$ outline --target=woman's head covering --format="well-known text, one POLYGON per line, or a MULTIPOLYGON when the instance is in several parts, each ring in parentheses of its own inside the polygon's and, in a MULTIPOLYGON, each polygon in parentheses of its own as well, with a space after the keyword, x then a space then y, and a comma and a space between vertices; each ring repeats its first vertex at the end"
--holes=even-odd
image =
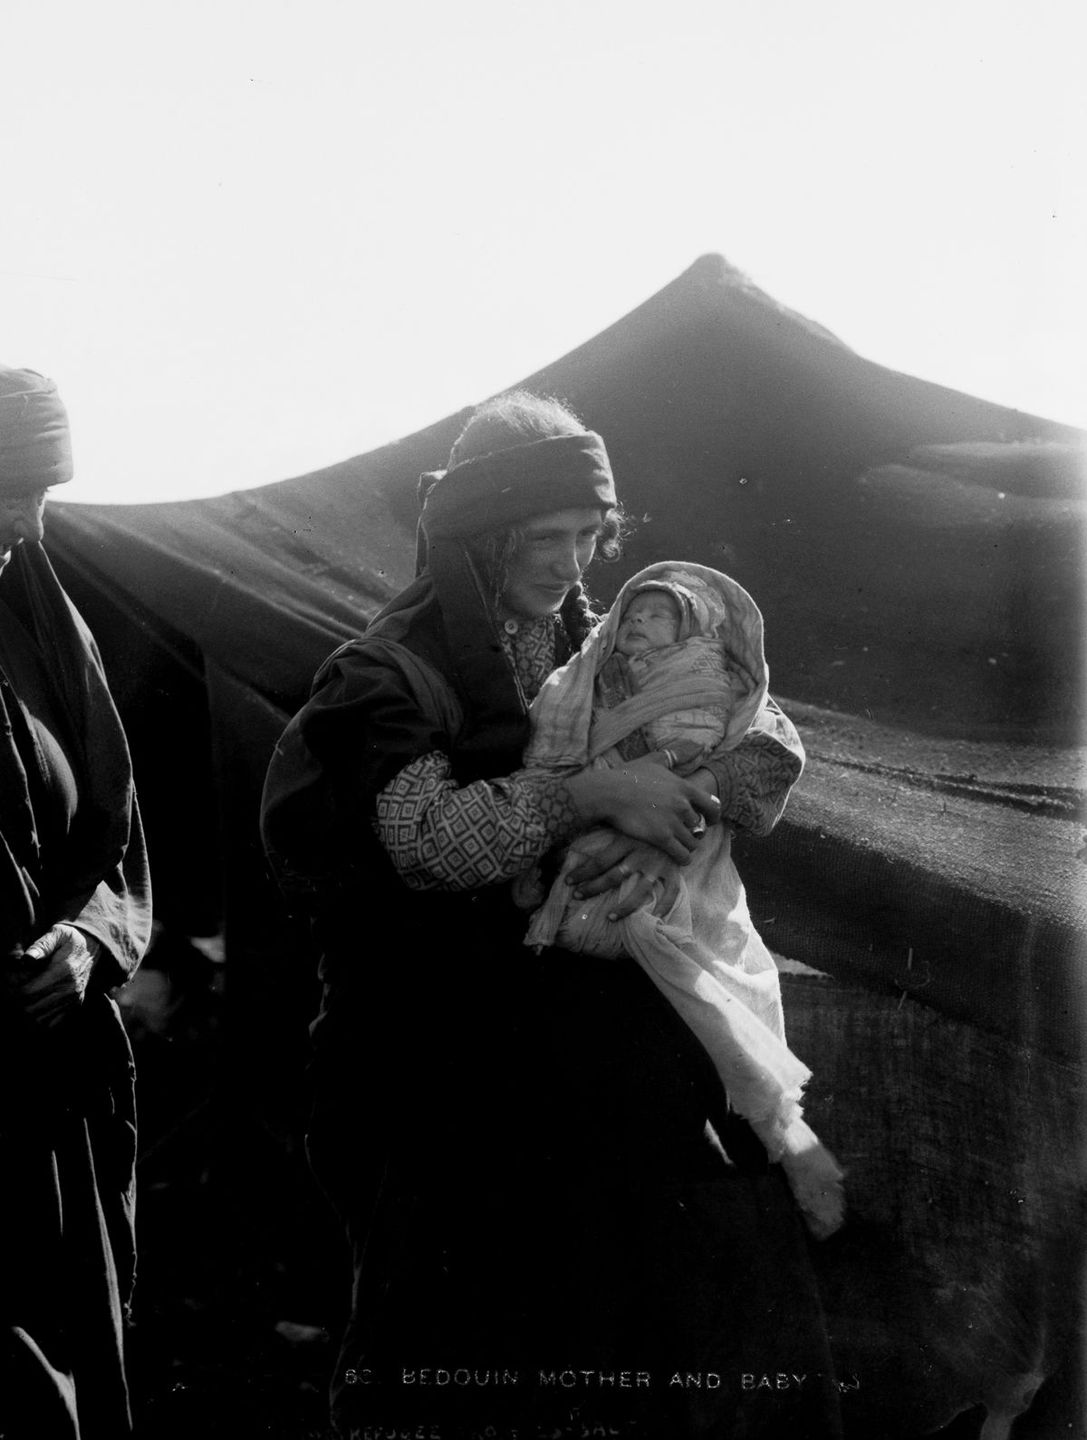
POLYGON ((611 468, 602 438, 591 431, 578 434, 551 436, 468 459, 447 469, 423 474, 419 483, 421 537, 418 557, 421 569, 436 541, 469 540, 483 533, 510 527, 538 515, 571 508, 610 508, 617 503, 611 468))
POLYGON ((54 382, 34 371, 0 365, 0 490, 23 492, 42 489, 71 480, 73 469, 67 413, 54 382))
POLYGON ((516 764, 528 736, 527 709, 503 652, 487 583, 470 551, 471 541, 486 533, 509 528, 538 515, 574 508, 610 509, 618 502, 604 440, 593 432, 549 436, 497 450, 421 476, 419 484, 421 511, 417 540, 417 582, 377 615, 369 631, 397 640, 406 632, 418 607, 438 602, 456 689, 470 719, 457 750, 463 765, 478 765, 480 774, 501 774, 511 754, 516 764))

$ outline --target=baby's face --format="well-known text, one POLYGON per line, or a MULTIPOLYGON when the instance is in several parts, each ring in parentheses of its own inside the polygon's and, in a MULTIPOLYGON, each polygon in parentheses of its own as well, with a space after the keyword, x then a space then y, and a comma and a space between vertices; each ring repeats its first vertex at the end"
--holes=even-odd
POLYGON ((626 656, 637 655, 649 650, 672 644, 677 640, 680 623, 679 607, 674 598, 666 592, 649 590, 636 595, 627 605, 617 631, 616 650, 626 656))

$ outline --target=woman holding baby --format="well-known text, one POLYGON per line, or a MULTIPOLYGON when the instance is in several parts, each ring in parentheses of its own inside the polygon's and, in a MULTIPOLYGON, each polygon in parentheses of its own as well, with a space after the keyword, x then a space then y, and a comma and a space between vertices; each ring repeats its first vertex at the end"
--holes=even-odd
POLYGON ((526 944, 525 875, 550 885, 566 846, 591 829, 601 840, 591 854, 567 854, 561 892, 607 908, 608 923, 673 915, 693 858, 733 827, 766 834, 778 820, 803 761, 795 730, 763 691, 738 738, 577 765, 524 764, 532 733, 528 709, 556 668, 601 646, 581 577, 593 559, 616 556, 621 518, 605 445, 561 405, 519 392, 479 408, 453 447, 446 471, 422 477, 418 579, 317 672, 311 699, 284 733, 268 776, 263 819, 266 847, 287 896, 310 916, 321 952, 322 1008, 313 1028, 315 1101, 309 1141, 312 1164, 346 1225, 356 1267, 352 1312, 333 1386, 333 1417, 342 1436, 373 1426, 440 1425, 442 1435, 552 1433, 561 1426, 596 1423, 628 1435, 838 1435, 836 1390, 799 1212, 766 1145, 731 1103, 706 1045, 643 964, 562 944, 526 944), (743 1380, 770 1372, 808 1377, 771 1397, 743 1380))

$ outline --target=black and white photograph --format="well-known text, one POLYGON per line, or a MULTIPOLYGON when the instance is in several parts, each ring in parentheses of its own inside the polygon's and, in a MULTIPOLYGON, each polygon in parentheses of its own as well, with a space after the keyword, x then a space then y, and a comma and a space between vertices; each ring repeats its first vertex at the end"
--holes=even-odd
POLYGON ((1087 105, 1077 8, 1067 0, 889 1, 504 1, 42 2, 4 18, 0 161, 0 1440, 1082 1440, 1087 1434, 1087 586, 1087 105))

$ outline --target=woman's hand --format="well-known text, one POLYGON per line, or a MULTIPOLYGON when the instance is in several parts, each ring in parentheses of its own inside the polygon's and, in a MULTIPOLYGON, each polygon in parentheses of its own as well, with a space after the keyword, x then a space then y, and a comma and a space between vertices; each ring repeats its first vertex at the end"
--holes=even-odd
POLYGON ((620 768, 587 769, 565 779, 570 798, 584 826, 605 822, 628 838, 653 844, 677 864, 687 864, 708 823, 717 823, 721 806, 716 794, 708 793, 698 784, 678 776, 647 758, 620 768))
POLYGON ((67 923, 59 923, 25 949, 15 982, 16 995, 26 1014, 46 1028, 54 1027, 82 1002, 100 947, 98 942, 67 923))
POLYGON ((704 794, 712 796, 718 801, 715 821, 721 821, 720 799, 717 795, 717 778, 711 770, 704 768, 699 768, 686 777, 690 783, 698 787, 704 794))
POLYGON ((612 920, 624 918, 655 898, 657 884, 662 887, 654 910, 657 915, 667 914, 678 896, 679 884, 675 863, 664 852, 652 845, 633 840, 624 835, 618 834, 601 850, 585 857, 569 872, 567 879, 578 901, 620 888, 632 875, 639 878, 624 898, 618 898, 608 918, 612 920))

